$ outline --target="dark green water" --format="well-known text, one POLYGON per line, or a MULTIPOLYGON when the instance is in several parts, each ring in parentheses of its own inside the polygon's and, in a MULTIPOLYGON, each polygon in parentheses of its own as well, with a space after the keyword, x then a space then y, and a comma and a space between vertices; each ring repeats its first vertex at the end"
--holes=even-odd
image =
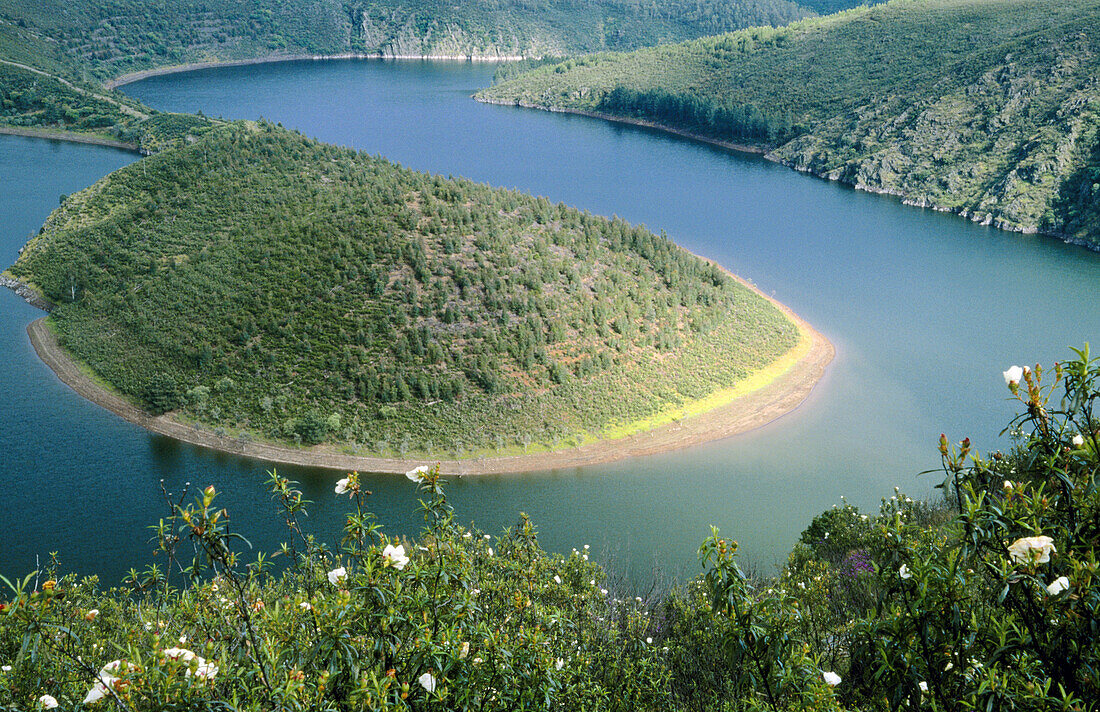
MULTIPOLYGON (((365 149, 411 167, 511 187, 648 225, 755 282, 801 314, 834 341, 839 356, 804 406, 761 430, 687 450, 597 467, 455 481, 449 489, 461 517, 493 532, 529 512, 550 549, 564 550, 587 543, 639 578, 655 565, 679 575, 696 571, 694 552, 713 524, 741 542, 746 556, 764 567, 782 559, 813 515, 846 497, 862 507, 874 507, 898 485, 913 495, 927 495, 937 478, 917 474, 938 465, 937 441, 940 431, 957 440, 969 435, 983 450, 1005 445, 996 435, 1013 413, 1000 372, 1013 363, 1053 362, 1089 339, 1100 346, 1100 304, 1090 295, 1100 280, 1100 255, 1052 240, 1006 233, 794 173, 753 156, 731 153, 653 132, 579 117, 476 104, 467 97, 491 78, 492 67, 455 63, 345 61, 292 63, 212 70, 150 79, 124 89, 155 108, 278 121, 326 141, 365 149)), ((239 525, 258 546, 269 548, 283 537, 261 482, 269 464, 225 456, 152 436, 79 399, 36 360, 24 333, 25 325, 39 314, 8 292, 0 295, 0 334, 8 355, 0 364, 0 478, 7 493, 0 518, 7 535, 0 551, 0 574, 32 570, 35 556, 56 549, 71 568, 112 579, 149 560, 146 527, 162 515, 158 486, 216 485, 239 525)), ((0 138, 0 169, 7 178, 0 190, 0 252, 6 265, 64 193, 87 185, 134 157, 107 149, 0 138)), ((413 534, 417 526, 413 489, 403 477, 375 477, 369 483, 375 512, 391 530, 413 534)), ((279 468, 306 485, 314 531, 335 536, 341 524, 340 504, 330 492, 337 473, 279 468)))

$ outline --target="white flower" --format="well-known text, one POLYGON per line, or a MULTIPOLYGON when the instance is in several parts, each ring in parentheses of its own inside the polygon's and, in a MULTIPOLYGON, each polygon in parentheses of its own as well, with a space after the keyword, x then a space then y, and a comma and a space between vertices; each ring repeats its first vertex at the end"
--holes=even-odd
POLYGON ((1070 583, 1067 577, 1063 576, 1057 579, 1047 586, 1047 589, 1050 595, 1056 595, 1069 588, 1070 583))
POLYGON ((605 588, 601 588, 600 590, 601 594, 605 596, 608 594, 608 590, 605 588))
POLYGON ((483 538, 486 540, 491 540, 491 535, 487 534, 485 534, 483 538))
POLYGON ((99 613, 98 609, 93 608, 88 611, 85 615, 85 619, 89 621, 94 621, 96 617, 97 617, 99 613))
POLYGON ((910 579, 912 575, 908 568, 906 564, 903 564, 899 569, 899 577, 903 579, 910 579))
POLYGON ((104 698, 115 685, 119 678, 110 674, 110 673, 118 670, 121 665, 121 660, 114 660, 103 667, 97 675, 97 681, 94 686, 90 689, 83 701, 83 704, 92 704, 104 698))
POLYGON ((492 548, 490 547, 487 552, 489 556, 493 556, 494 554, 494 552, 492 548))
POLYGON ((335 494, 341 495, 349 491, 350 478, 342 478, 336 483, 335 490, 335 494))
POLYGON ((555 662, 555 669, 559 671, 564 667, 565 662, 563 658, 558 658, 555 662))
POLYGON ((345 567, 339 567, 328 572, 327 576, 331 585, 338 585, 340 581, 346 578, 347 572, 345 567))
POLYGON ((307 601, 304 601, 299 604, 299 608, 300 608, 307 611, 312 610, 312 608, 311 604, 307 601))
POLYGON ((418 484, 424 479, 423 476, 430 471, 430 467, 426 465, 422 465, 410 471, 406 472, 406 477, 411 481, 418 484))
POLYGON ((1049 561, 1050 554, 1057 551, 1050 536, 1037 536, 1018 539, 1008 547, 1010 557, 1014 563, 1045 563, 1049 561))
POLYGON ((652 644, 653 641, 651 636, 646 638, 646 643, 648 644, 652 644))
POLYGON ((1081 434, 1077 434, 1073 436, 1072 441, 1071 441, 1075 448, 1079 448, 1083 447, 1084 443, 1084 439, 1081 434))
MULTIPOLYGON (((213 679, 216 675, 218 671, 218 667, 212 663, 208 663, 204 658, 185 648, 175 647, 163 650, 165 657, 174 660, 189 663, 193 660, 197 663, 194 672, 195 677, 202 679, 213 679)), ((192 671, 189 666, 185 672, 186 677, 192 675, 192 671)))
POLYGON ((0 666, 0 672, 2 672, 6 673, 11 671, 13 666, 9 665, 2 665, 4 666, 0 666))
POLYGON ((1008 479, 1003 482, 1003 489, 1007 492, 1011 492, 1014 488, 1014 483, 1008 479))
POLYGON ((187 662, 196 657, 196 654, 186 648, 173 647, 163 651, 166 657, 175 660, 182 660, 187 662))
POLYGON ((436 686, 436 679, 429 673, 425 673, 418 678, 419 684, 429 693, 433 693, 436 686))
POLYGON ((393 546, 388 544, 384 549, 382 554, 385 559, 397 569, 400 570, 406 566, 410 559, 405 555, 405 551, 403 545, 393 546))
POLYGON ((187 636, 183 633, 179 638, 178 640, 180 644, 185 644, 187 641, 187 636))
MULTIPOLYGON (((196 678, 207 680, 212 680, 217 674, 218 668, 215 664, 207 662, 202 657, 197 657, 199 663, 194 672, 196 678)), ((186 673, 189 677, 191 675, 191 671, 189 668, 186 673)))
POLYGON ((920 681, 918 684, 919 689, 923 692, 927 692, 928 688, 928 686, 926 681, 920 681))
POLYGON ((829 685, 835 687, 841 683, 841 677, 834 672, 830 671, 826 671, 822 673, 824 681, 829 685))
POLYGON ((554 582, 560 585, 562 581, 559 575, 555 575, 553 578, 554 582))
POLYGON ((460 650, 459 659, 464 659, 469 655, 470 645, 469 641, 465 641, 462 645, 460 650))
POLYGON ((43 709, 53 709, 58 707, 58 703, 56 699, 50 695, 44 693, 38 700, 39 707, 43 709))
POLYGON ((1024 369, 1022 367, 1014 365, 1002 373, 1007 386, 1018 385, 1024 373, 1024 369))

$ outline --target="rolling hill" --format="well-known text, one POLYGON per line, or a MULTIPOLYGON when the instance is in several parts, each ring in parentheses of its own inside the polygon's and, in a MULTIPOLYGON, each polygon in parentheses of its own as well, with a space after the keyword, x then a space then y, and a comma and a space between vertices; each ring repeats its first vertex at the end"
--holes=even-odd
POLYGON ((1095 0, 895 0, 885 4, 797 22, 781 29, 760 28, 626 53, 602 53, 536 69, 479 93, 482 100, 564 110, 585 111, 687 131, 700 137, 763 148, 773 160, 864 189, 897 195, 912 204, 944 210, 1007 229, 1049 233, 1095 247, 1100 246, 1097 218, 1100 201, 1097 127, 1100 90, 1100 3, 1095 0))

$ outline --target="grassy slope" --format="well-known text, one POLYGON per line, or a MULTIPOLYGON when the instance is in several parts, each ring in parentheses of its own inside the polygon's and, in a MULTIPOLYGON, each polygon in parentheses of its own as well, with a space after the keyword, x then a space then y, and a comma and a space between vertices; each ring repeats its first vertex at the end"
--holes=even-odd
MULTIPOLYGON (((559 68, 545 67, 482 92, 482 98, 552 107, 604 111, 608 94, 618 86, 644 93, 656 90, 714 107, 752 107, 783 129, 771 156, 793 166, 870 189, 903 195, 914 203, 942 207, 1009 228, 1067 233, 1081 241, 1100 246, 1094 224, 1098 206, 1092 185, 1096 164, 1096 120, 1100 63, 1100 3, 1095 0, 1053 0, 1042 3, 1012 0, 896 0, 884 5, 801 22, 779 30, 753 30, 628 53, 600 54, 559 68)), ((677 118, 658 115, 642 106, 621 113, 677 126, 677 118)), ((690 126, 700 133, 717 135, 722 126, 690 126)))
POLYGON ((64 345, 119 391, 152 406, 186 404, 186 415, 212 426, 284 440, 355 442, 373 452, 393 454, 494 452, 536 443, 560 447, 733 386, 795 346, 799 332, 778 310, 710 265, 644 230, 515 193, 414 173, 366 156, 312 142, 279 128, 233 125, 127 167, 68 199, 10 271, 37 286, 51 300, 64 345))

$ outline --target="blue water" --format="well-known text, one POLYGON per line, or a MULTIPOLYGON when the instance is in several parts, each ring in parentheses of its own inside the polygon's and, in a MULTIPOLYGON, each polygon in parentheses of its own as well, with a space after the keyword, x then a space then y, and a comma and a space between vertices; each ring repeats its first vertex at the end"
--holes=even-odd
MULTIPOLYGON (((645 225, 741 274, 786 303, 830 338, 839 354, 805 405, 761 430, 698 447, 604 466, 458 480, 448 488, 461 518, 494 533, 527 511, 552 551, 590 543, 613 567, 641 581, 654 566, 680 576, 697 571, 694 552, 713 524, 741 542, 744 556, 763 568, 781 560, 813 515, 846 497, 862 507, 873 507, 898 484, 914 496, 928 494, 937 478, 917 473, 937 466, 940 431, 957 440, 968 435, 986 451, 1006 444, 996 436, 1014 412, 1000 373, 1012 363, 1053 362, 1089 340, 1100 345, 1100 304, 1089 296, 1100 279, 1100 255, 1046 238, 1007 233, 801 175, 755 156, 733 153, 654 132, 580 117, 479 104, 468 97, 491 79, 492 67, 462 63, 341 61, 289 63, 220 69, 152 78, 124 89, 157 109, 274 120, 322 140, 378 153, 410 167, 512 187, 645 225)), ((0 549, 0 574, 33 569, 35 556, 56 549, 70 567, 115 581, 127 568, 149 562, 146 527, 163 514, 159 486, 216 485, 240 528, 266 549, 285 538, 262 486, 267 463, 225 456, 147 434, 75 396, 37 362, 22 330, 38 313, 10 294, 0 295, 0 324, 9 355, 0 372, 4 425, 0 478, 11 494, 0 514, 18 544, 0 549)), ((0 244, 7 261, 57 202, 57 194, 81 188, 134 157, 100 148, 0 139, 0 169, 21 179, 0 189, 4 213, 16 216, 0 225, 0 244)), ((372 507, 391 532, 415 533, 418 525, 413 491, 403 477, 371 477, 372 507)), ((280 471, 304 482, 315 531, 335 537, 341 524, 341 503, 330 492, 336 473, 281 467, 280 471)))

